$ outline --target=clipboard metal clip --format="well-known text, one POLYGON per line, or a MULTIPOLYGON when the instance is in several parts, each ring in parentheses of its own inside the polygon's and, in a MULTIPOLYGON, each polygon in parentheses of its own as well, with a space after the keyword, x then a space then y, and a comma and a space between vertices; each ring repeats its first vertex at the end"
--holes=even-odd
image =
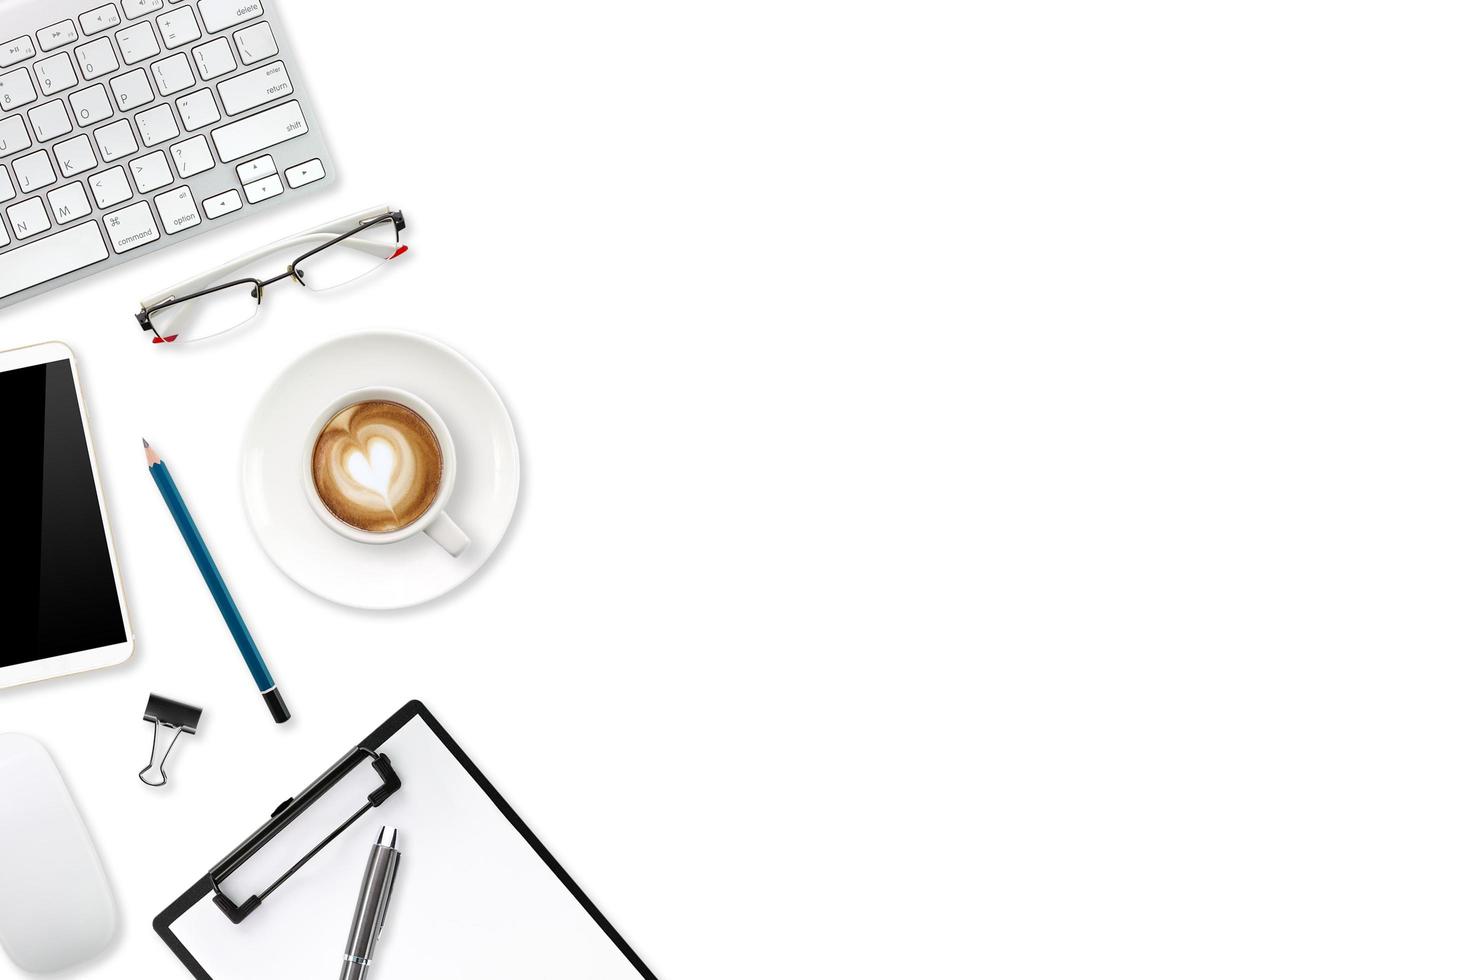
POLYGON ((299 794, 283 802, 272 812, 270 819, 210 871, 208 878, 214 892, 214 902, 232 923, 239 924, 262 904, 260 903, 369 810, 380 805, 400 789, 402 784, 387 755, 359 745, 299 794), (365 759, 369 761, 383 783, 368 794, 366 802, 351 816, 319 842, 263 891, 237 904, 222 892, 221 883, 237 870, 365 759))

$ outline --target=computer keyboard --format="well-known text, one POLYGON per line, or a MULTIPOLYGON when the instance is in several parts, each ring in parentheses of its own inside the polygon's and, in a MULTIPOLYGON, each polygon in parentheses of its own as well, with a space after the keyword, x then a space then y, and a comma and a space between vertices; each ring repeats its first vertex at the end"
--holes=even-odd
POLYGON ((76 4, 54 0, 0 0, 0 308, 204 232, 254 211, 329 185, 336 173, 278 16, 277 0, 87 0, 76 4))

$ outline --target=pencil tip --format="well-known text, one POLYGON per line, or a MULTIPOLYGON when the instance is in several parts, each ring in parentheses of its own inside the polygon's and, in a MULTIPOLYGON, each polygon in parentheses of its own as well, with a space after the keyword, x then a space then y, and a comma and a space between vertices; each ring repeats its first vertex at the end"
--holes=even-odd
POLYGON ((144 439, 143 437, 142 442, 145 447, 145 448, 149 448, 149 444, 145 437, 144 439))

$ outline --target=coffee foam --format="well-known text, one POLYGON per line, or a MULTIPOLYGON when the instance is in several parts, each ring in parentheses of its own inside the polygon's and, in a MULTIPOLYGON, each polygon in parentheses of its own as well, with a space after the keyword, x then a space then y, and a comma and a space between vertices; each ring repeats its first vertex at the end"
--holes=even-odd
POLYGON ((420 415, 403 404, 385 400, 370 400, 351 405, 334 415, 318 435, 312 454, 312 480, 321 501, 336 518, 351 526, 368 532, 383 533, 399 530, 421 517, 436 502, 442 478, 443 453, 434 431, 420 415))

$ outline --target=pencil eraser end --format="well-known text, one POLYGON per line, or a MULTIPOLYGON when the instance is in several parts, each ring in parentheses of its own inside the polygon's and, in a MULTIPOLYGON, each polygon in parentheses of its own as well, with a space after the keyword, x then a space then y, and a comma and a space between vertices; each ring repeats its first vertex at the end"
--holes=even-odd
POLYGON ((279 724, 284 723, 290 719, 291 714, 278 689, 273 689, 262 694, 275 722, 279 724))

